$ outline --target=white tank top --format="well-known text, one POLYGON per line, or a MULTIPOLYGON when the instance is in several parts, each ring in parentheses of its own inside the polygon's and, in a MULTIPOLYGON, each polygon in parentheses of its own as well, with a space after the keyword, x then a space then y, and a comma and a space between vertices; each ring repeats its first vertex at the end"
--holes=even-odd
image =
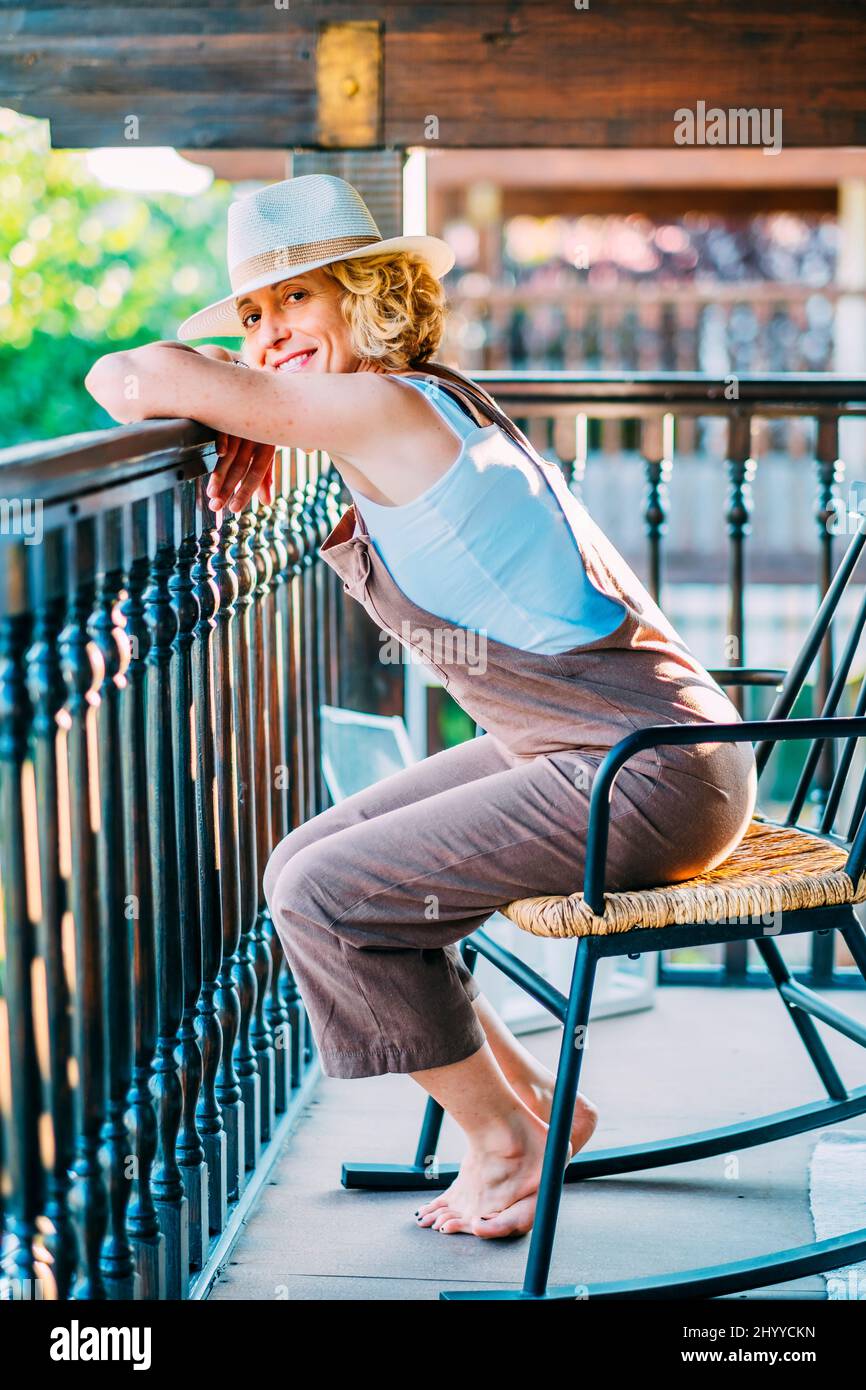
POLYGON ((411 502, 397 506, 380 505, 350 487, 377 551, 399 588, 418 606, 456 626, 482 630, 489 638, 523 650, 555 654, 609 634, 620 624, 626 610, 621 603, 599 592, 587 577, 577 544, 551 488, 519 447, 495 424, 481 428, 436 381, 396 376, 392 379, 422 392, 462 442, 459 455, 444 475, 411 502))

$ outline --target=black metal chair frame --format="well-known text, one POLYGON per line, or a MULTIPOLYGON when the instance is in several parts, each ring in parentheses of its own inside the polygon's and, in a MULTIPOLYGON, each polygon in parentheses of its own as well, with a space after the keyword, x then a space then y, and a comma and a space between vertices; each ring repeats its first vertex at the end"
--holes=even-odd
MULTIPOLYGON (((564 1025, 536 1212, 522 1289, 441 1291, 442 1300, 493 1300, 574 1301, 580 1299, 711 1297, 782 1283, 866 1258, 866 1228, 760 1257, 626 1281, 549 1287, 548 1278, 563 1184, 697 1160, 730 1152, 732 1145, 752 1147, 838 1123, 866 1112, 866 1085, 847 1090, 815 1026, 815 1018, 866 1048, 866 1027, 795 980, 767 927, 755 913, 752 921, 704 922, 578 938, 568 997, 479 928, 464 940, 461 949, 471 969, 481 954, 564 1025), (828 1098, 743 1122, 648 1144, 578 1154, 565 1166, 598 960, 607 957, 752 939, 827 1093, 828 1098)), ((658 746, 753 741, 760 775, 777 742, 812 740, 785 824, 797 824, 817 767, 841 738, 846 745, 832 767, 819 829, 808 832, 849 851, 844 867, 856 886, 866 866, 866 775, 859 789, 846 836, 832 830, 858 739, 866 735, 866 676, 861 683, 855 713, 849 717, 835 715, 866 621, 865 592, 825 697, 820 718, 788 718, 822 645, 827 653, 830 626, 866 543, 866 524, 861 524, 839 565, 797 659, 786 676, 767 720, 720 724, 655 726, 636 731, 612 748, 598 768, 591 795, 583 896, 595 914, 602 915, 611 790, 619 770, 638 751, 658 746)), ((425 1192, 450 1186, 458 1171, 457 1165, 433 1165, 443 1117, 442 1108, 431 1098, 427 1103, 414 1163, 405 1165, 344 1163, 341 1177, 344 1187, 425 1192)), ((773 937, 839 930, 866 981, 866 933, 849 905, 787 911, 773 937)), ((715 674, 732 685, 768 684, 778 673, 741 669, 715 674)))

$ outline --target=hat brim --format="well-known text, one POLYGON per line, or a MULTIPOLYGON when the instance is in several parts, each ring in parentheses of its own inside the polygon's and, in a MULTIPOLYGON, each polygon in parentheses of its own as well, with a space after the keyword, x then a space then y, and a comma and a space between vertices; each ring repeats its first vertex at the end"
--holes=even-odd
POLYGON ((386 239, 340 255, 314 260, 292 268, 281 267, 265 273, 245 283, 230 295, 205 307, 182 322, 177 331, 177 338, 183 341, 206 336, 243 336, 244 330, 235 308, 235 301, 243 295, 337 261, 401 251, 413 252, 426 261, 436 278, 441 279, 455 264, 455 254, 447 242, 439 238, 426 235, 410 235, 386 239))

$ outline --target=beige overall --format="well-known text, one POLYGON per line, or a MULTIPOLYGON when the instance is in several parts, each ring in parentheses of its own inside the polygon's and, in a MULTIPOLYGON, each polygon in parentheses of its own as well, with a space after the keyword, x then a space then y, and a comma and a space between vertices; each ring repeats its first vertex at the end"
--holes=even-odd
MULTIPOLYGON (((592 583, 626 607, 621 624, 608 636, 554 655, 525 651, 445 622, 408 600, 384 565, 355 506, 350 506, 318 551, 379 627, 415 649, 485 733, 385 779, 307 821, 277 845, 265 869, 264 890, 273 920, 306 1006, 325 1075, 348 1078, 420 1070, 461 1061, 482 1046, 485 1036, 470 1001, 480 992, 455 945, 509 901, 537 894, 569 894, 581 888, 592 776, 608 749, 635 728, 656 724, 738 720, 734 706, 685 646, 638 579, 570 491, 558 466, 544 461, 480 386, 435 363, 410 375, 440 379, 480 424, 498 423, 525 451, 560 501, 592 583)), ((619 773, 612 796, 606 887, 610 891, 676 882, 719 864, 737 846, 751 820, 757 789, 751 745, 716 744, 641 752, 619 773)))

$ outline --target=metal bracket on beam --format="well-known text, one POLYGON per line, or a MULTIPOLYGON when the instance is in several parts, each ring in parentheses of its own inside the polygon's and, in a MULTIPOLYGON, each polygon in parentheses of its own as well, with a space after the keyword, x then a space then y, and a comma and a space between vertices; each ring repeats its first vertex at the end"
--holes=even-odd
POLYGON ((319 31, 316 56, 317 108, 317 145, 328 148, 359 148, 380 146, 383 142, 382 97, 383 86, 382 75, 383 54, 382 25, 375 21, 354 21, 342 23, 323 24, 319 31))

